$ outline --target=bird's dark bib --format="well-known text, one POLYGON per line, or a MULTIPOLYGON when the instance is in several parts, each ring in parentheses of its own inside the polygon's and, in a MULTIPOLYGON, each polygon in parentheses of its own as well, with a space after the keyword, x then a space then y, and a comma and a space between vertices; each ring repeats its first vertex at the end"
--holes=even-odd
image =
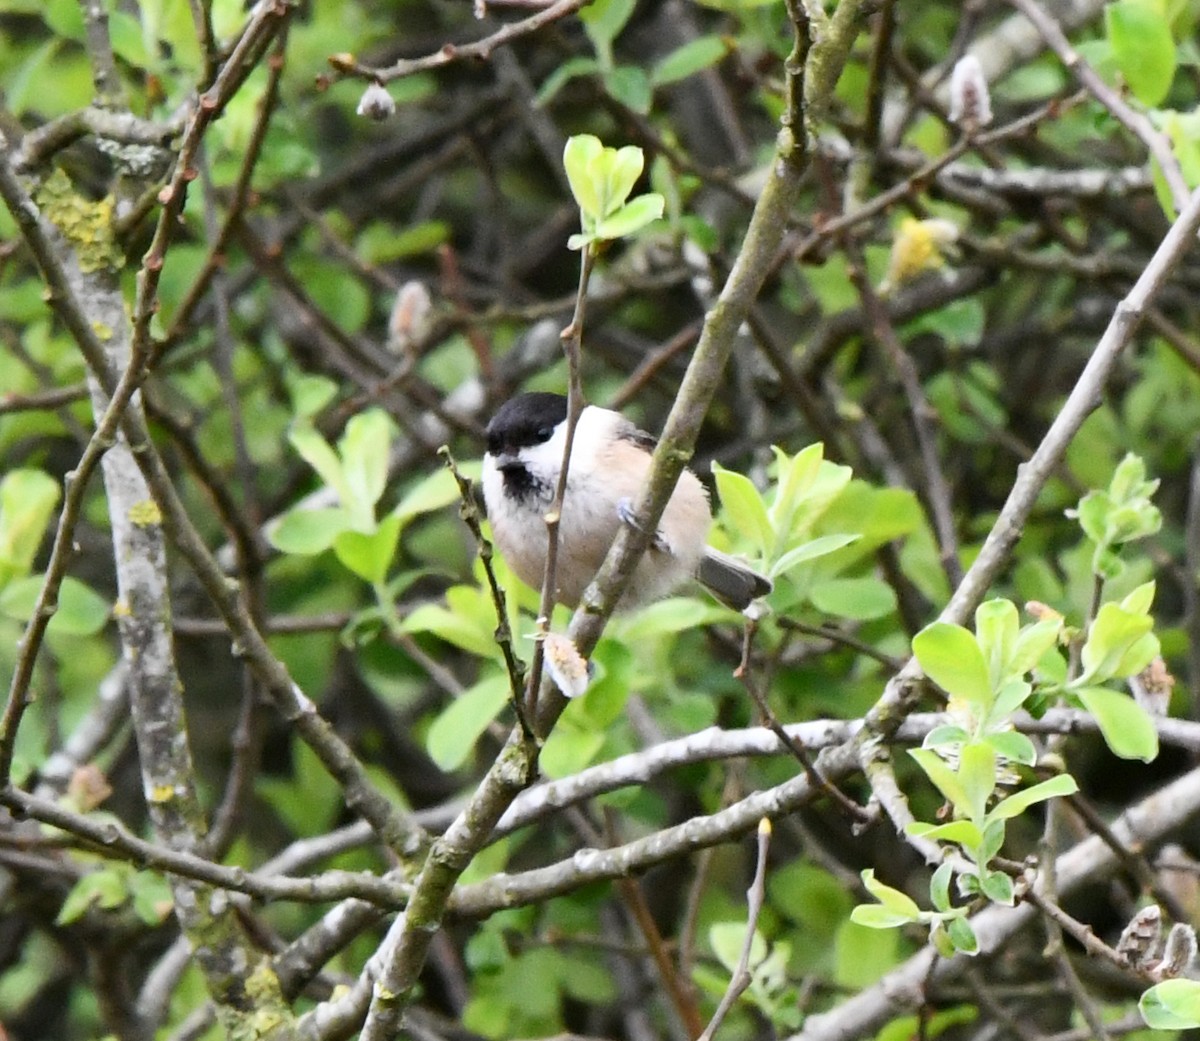
POLYGON ((531 472, 526 466, 512 465, 502 469, 506 493, 518 502, 525 503, 531 500, 543 501, 548 503, 553 499, 554 489, 550 483, 540 479, 531 472))

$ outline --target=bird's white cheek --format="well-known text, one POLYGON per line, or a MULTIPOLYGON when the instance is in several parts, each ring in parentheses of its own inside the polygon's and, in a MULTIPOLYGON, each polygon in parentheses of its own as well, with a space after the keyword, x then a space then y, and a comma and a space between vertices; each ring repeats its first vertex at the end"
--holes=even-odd
POLYGON ((501 508, 503 500, 503 476, 496 468, 490 456, 484 456, 481 481, 486 508, 489 518, 494 518, 501 508))
POLYGON ((490 459, 485 458, 482 480, 485 501, 495 544, 511 569, 522 581, 536 588, 540 584, 546 553, 545 525, 535 498, 516 500, 505 491, 503 474, 498 471, 490 459))

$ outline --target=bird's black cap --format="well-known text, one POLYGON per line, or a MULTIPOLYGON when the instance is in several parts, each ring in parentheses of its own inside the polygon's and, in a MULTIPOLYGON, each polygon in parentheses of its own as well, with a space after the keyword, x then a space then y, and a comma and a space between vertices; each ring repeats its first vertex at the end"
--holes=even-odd
POLYGON ((541 392, 531 392, 518 395, 501 406, 489 422, 486 431, 487 451, 493 455, 542 443, 552 436, 555 428, 566 419, 568 410, 567 397, 557 394, 541 392))

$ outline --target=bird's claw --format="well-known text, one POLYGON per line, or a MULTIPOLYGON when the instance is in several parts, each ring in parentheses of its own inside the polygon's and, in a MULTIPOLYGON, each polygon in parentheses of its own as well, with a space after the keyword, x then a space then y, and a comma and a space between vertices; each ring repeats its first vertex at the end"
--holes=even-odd
MULTIPOLYGON (((638 519, 632 501, 629 497, 623 497, 617 501, 616 509, 619 520, 624 524, 638 532, 644 532, 645 528, 638 519)), ((657 531, 654 536, 652 543, 652 548, 664 552, 670 552, 671 547, 668 541, 661 531, 657 531)))

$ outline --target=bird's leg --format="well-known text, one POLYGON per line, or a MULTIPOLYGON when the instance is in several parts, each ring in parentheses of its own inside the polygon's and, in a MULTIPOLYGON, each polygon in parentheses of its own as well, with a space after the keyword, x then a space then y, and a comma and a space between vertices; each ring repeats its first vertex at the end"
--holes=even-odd
MULTIPOLYGON (((622 523, 638 531, 645 531, 636 517, 632 501, 629 497, 622 497, 617 503, 617 511, 618 517, 622 523)), ((655 533, 652 544, 652 548, 661 552, 672 553, 671 544, 661 530, 655 533)))

